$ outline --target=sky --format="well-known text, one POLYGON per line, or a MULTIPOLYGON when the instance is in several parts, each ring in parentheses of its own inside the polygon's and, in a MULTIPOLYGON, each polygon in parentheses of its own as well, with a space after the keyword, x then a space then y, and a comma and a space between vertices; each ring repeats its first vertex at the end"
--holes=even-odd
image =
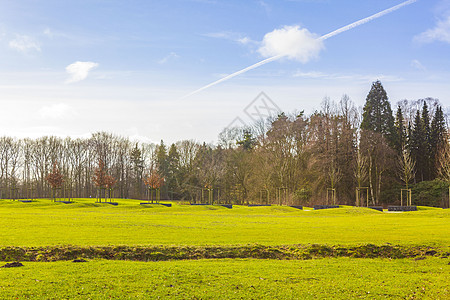
POLYGON ((217 143, 219 133, 227 126, 251 123, 256 113, 268 106, 288 112, 305 110, 308 114, 319 108, 325 96, 337 101, 346 93, 357 106, 363 106, 373 81, 380 80, 385 88, 394 109, 398 100, 414 100, 427 97, 438 98, 445 107, 450 106, 450 0, 419 0, 385 16, 320 42, 316 39, 344 26, 404 2, 400 0, 226 0, 127 0, 0 0, 0 100, 1 106, 0 135, 35 138, 46 135, 86 137, 97 131, 105 131, 147 142, 174 142, 186 139, 217 143), (284 57, 186 97, 194 91, 237 71, 281 53, 284 57))

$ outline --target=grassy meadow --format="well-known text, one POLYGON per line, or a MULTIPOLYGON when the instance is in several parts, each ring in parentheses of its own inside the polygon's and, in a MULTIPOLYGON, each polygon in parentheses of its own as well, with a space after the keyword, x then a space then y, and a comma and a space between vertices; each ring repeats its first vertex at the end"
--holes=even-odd
POLYGON ((389 260, 385 259, 365 259, 332 258, 326 259, 299 261, 239 259, 174 261, 146 263, 140 262, 95 260, 84 263, 60 262, 38 263, 26 263, 24 267, 0 270, 0 296, 4 299, 144 299, 316 299, 448 299, 450 295, 449 281, 450 268, 448 259, 432 258, 417 261, 410 259, 389 260))
POLYGON ((114 247, 176 247, 199 247, 205 251, 211 247, 260 248, 275 249, 280 246, 299 245, 327 245, 340 249, 371 244, 376 246, 395 245, 405 249, 418 246, 437 250, 428 254, 399 259, 383 258, 359 258, 327 256, 320 258, 293 259, 289 256, 279 259, 238 258, 234 259, 199 259, 159 261, 138 261, 91 258, 83 263, 74 263, 68 260, 46 262, 22 261, 25 267, 0 269, 0 299, 103 299, 107 298, 178 299, 254 299, 262 298, 283 299, 344 299, 355 298, 378 299, 448 299, 450 295, 449 281, 450 277, 450 210, 420 207, 418 212, 398 213, 387 213, 364 208, 345 207, 337 209, 315 211, 311 209, 300 210, 288 207, 257 207, 235 206, 231 209, 219 206, 192 206, 173 203, 172 207, 157 205, 139 205, 139 200, 114 199, 118 206, 95 203, 95 199, 75 199, 73 204, 56 203, 46 199, 39 199, 32 204, 0 199, 0 249, 35 249, 39 247, 53 249, 68 247, 114 247))
POLYGON ((0 246, 16 246, 23 247, 38 246, 71 245, 85 246, 100 245, 235 245, 248 244, 277 245, 306 244, 340 244, 344 245, 371 244, 425 245, 442 247, 450 245, 450 210, 434 209, 423 209, 417 212, 405 213, 384 213, 365 208, 348 207, 337 209, 313 211, 299 210, 294 208, 273 206, 269 207, 256 207, 234 206, 232 210, 219 206, 194 206, 174 204, 171 208, 159 205, 139 205, 140 201, 116 199, 118 206, 107 204, 96 204, 94 199, 76 199, 74 204, 55 203, 48 200, 39 200, 33 203, 24 203, 6 200, 0 201, 0 246))

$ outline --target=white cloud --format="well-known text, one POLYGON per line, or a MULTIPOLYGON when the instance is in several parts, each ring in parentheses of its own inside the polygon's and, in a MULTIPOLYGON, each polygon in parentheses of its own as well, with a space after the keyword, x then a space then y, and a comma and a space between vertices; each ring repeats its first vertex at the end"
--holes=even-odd
POLYGON ((317 58, 320 51, 324 48, 323 41, 318 40, 318 36, 310 32, 306 29, 298 26, 284 26, 283 28, 275 30, 266 34, 258 51, 263 57, 271 57, 280 55, 284 55, 291 59, 306 63, 312 59, 317 58))
POLYGON ((9 46, 10 48, 18 51, 24 53, 34 50, 35 51, 41 51, 41 49, 39 43, 31 37, 26 35, 16 35, 15 39, 14 39, 9 42, 9 46))
POLYGON ((71 64, 66 67, 66 72, 71 76, 67 81, 66 79, 66 83, 72 83, 76 82, 81 81, 87 78, 88 75, 91 70, 99 66, 99 64, 94 62, 84 62, 78 61, 76 62, 71 64))
POLYGON ((310 78, 329 78, 335 76, 335 74, 331 75, 320 72, 314 71, 306 72, 296 71, 293 76, 295 77, 310 78))
POLYGON ((245 37, 237 39, 237 43, 238 42, 244 45, 251 43, 252 41, 251 39, 247 37, 245 37))
POLYGON ((75 114, 74 113, 73 108, 68 105, 63 103, 58 103, 60 104, 56 104, 42 107, 43 108, 39 109, 38 114, 39 115, 41 119, 63 119, 71 116, 75 114))
POLYGON ((412 67, 418 70, 424 71, 426 70, 425 66, 418 60, 416 59, 411 61, 411 67, 412 67))
POLYGON ((175 59, 179 59, 177 58, 181 57, 174 52, 172 52, 165 57, 158 61, 159 64, 164 64, 171 60, 175 59))
POLYGON ((428 30, 416 36, 415 36, 414 40, 421 43, 430 43, 435 41, 439 41, 443 42, 450 43, 450 16, 448 16, 443 20, 439 20, 434 28, 428 30))

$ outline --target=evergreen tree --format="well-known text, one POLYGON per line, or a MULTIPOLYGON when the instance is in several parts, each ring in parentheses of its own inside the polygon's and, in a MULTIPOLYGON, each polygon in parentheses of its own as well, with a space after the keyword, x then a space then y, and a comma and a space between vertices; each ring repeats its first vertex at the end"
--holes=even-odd
POLYGON ((173 197, 174 193, 177 193, 178 191, 179 182, 178 177, 180 167, 179 162, 179 154, 177 148, 175 144, 174 145, 173 143, 169 149, 168 157, 167 158, 168 162, 167 165, 168 169, 167 180, 167 186, 171 195, 171 200, 173 197))
POLYGON ((141 198, 142 184, 142 176, 144 165, 143 167, 143 162, 142 153, 138 146, 138 143, 136 143, 134 148, 131 150, 130 157, 132 163, 134 182, 134 193, 136 198, 141 198))
POLYGON ((435 114, 431 123, 430 134, 430 157, 431 179, 435 179, 438 175, 436 170, 438 169, 438 155, 445 145, 446 127, 444 116, 441 106, 438 106, 436 109, 435 114))
POLYGON ((372 87, 366 99, 363 114, 363 119, 361 125, 361 129, 368 130, 379 133, 386 138, 389 143, 393 146, 395 133, 394 126, 394 120, 390 103, 387 94, 380 81, 377 81, 372 84, 372 87))
POLYGON ((410 138, 410 147, 411 155, 414 161, 416 161, 416 182, 420 182, 425 180, 426 168, 427 160, 426 156, 427 150, 427 146, 425 128, 422 118, 419 111, 417 111, 414 121, 414 124, 410 138))
POLYGON ((407 132, 406 127, 404 123, 404 119, 401 107, 399 106, 398 106, 395 123, 395 144, 394 142, 396 152, 400 155, 402 153, 402 149, 404 149, 407 145, 407 132))
POLYGON ((430 119, 428 107, 426 101, 425 101, 423 105, 422 112, 422 119, 423 133, 424 135, 422 139, 423 141, 422 149, 420 151, 423 161, 422 171, 423 173, 423 180, 426 181, 431 179, 430 176, 431 171, 430 166, 430 157, 431 147, 430 138, 431 134, 430 123, 430 119))
POLYGON ((243 132, 243 136, 241 140, 237 141, 237 144, 241 146, 242 146, 243 150, 247 151, 253 149, 254 146, 256 141, 254 137, 253 136, 251 131, 247 129, 246 128, 243 132))
MULTIPOLYGON (((168 166, 167 149, 162 139, 160 145, 158 145, 156 153, 156 160, 158 172, 161 178, 165 178, 164 179, 168 177, 168 166)), ((163 185, 162 189, 161 190, 161 197, 167 197, 167 185, 163 185)))
POLYGON ((387 178, 394 173, 394 165, 393 161, 395 145, 395 131, 394 118, 392 114, 392 110, 386 93, 380 81, 377 81, 372 84, 372 87, 367 97, 363 112, 363 119, 361 123, 361 132, 360 147, 362 151, 368 158, 368 180, 371 199, 373 204, 382 202, 381 196, 381 192, 384 187, 392 181, 387 178))

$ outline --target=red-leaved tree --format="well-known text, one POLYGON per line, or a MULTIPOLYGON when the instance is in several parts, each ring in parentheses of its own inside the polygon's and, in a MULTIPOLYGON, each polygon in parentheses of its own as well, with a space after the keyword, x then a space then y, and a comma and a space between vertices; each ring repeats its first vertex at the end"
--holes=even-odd
MULTIPOLYGON (((93 179, 94 184, 100 189, 98 197, 100 203, 102 198, 101 191, 101 190, 105 190, 108 189, 110 198, 111 198, 111 191, 116 183, 118 181, 113 177, 111 176, 106 173, 104 161, 100 159, 99 162, 98 167, 95 169, 93 179)), ((106 194, 105 197, 106 199, 106 194)))
POLYGON ((52 189, 53 193, 53 200, 55 200, 56 194, 55 196, 56 189, 60 188, 62 185, 64 181, 63 176, 60 172, 56 161, 53 163, 53 167, 52 172, 47 175, 46 179, 50 185, 52 189))
MULTIPOLYGON (((163 185, 164 181, 164 177, 160 175, 157 171, 153 170, 146 176, 145 176, 143 180, 145 185, 146 185, 149 190, 149 193, 152 193, 152 190, 158 190, 163 185)), ((153 194, 152 196, 152 203, 153 201, 153 194)), ((157 193, 158 195, 158 191, 156 191, 157 193)), ((160 199, 155 199, 158 200, 160 199)))

